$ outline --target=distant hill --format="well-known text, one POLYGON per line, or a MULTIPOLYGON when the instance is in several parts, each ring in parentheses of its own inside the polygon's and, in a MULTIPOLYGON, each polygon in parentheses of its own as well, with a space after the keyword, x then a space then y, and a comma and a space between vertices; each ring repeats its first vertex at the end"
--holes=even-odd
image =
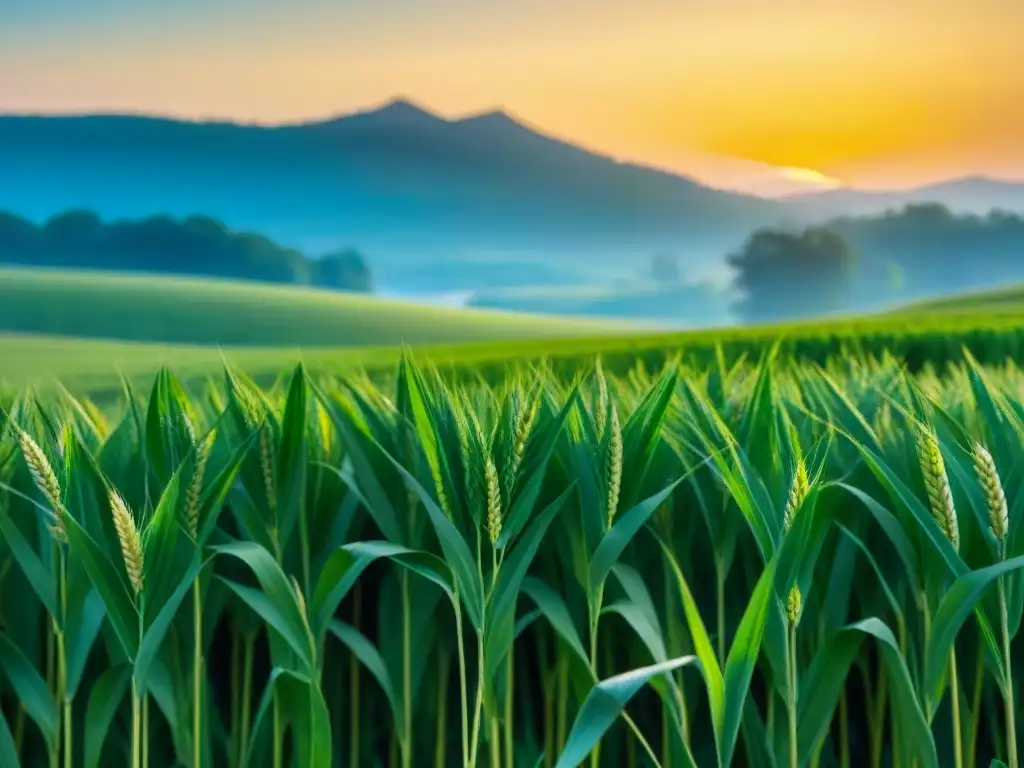
POLYGON ((589 336, 631 330, 627 322, 603 322, 473 309, 451 309, 383 299, 360 294, 230 280, 130 274, 63 269, 28 269, 0 267, 0 336, 6 333, 172 344, 236 347, 321 348, 451 344, 465 342, 589 336))
POLYGON ((907 190, 889 191, 864 191, 844 189, 790 196, 783 200, 802 218, 825 219, 842 216, 859 216, 876 214, 910 205, 926 203, 937 203, 957 212, 984 214, 994 209, 1024 213, 1024 180, 1017 182, 980 177, 970 177, 907 190))
POLYGON ((499 111, 459 120, 445 120, 403 100, 382 108, 322 122, 275 126, 190 122, 142 116, 0 116, 0 206, 39 220, 69 208, 90 208, 105 218, 203 214, 225 221, 230 227, 256 230, 289 245, 316 251, 352 242, 375 258, 461 255, 494 251, 574 256, 591 267, 601 254, 617 260, 634 253, 646 261, 654 250, 670 248, 690 258, 717 259, 754 227, 777 222, 786 212, 780 203, 707 188, 681 176, 616 161, 545 135, 499 111))
POLYGON ((676 253, 690 274, 723 265, 723 258, 757 228, 877 213, 911 203, 938 201, 955 210, 986 212, 993 207, 1024 211, 1024 184, 977 178, 903 192, 876 193, 841 190, 772 200, 709 188, 686 177, 615 160, 552 137, 499 110, 451 121, 401 99, 377 109, 321 121, 273 126, 188 121, 134 115, 0 116, 0 206, 40 222, 61 211, 84 207, 107 219, 202 215, 217 219, 236 230, 255 231, 310 254, 353 244, 367 255, 377 284, 386 290, 471 290, 490 287, 608 283, 643 273, 653 253, 676 253))

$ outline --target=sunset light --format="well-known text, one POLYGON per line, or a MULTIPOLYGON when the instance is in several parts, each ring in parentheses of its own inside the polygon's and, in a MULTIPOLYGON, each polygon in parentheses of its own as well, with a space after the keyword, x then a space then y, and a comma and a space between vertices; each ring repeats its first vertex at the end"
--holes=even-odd
POLYGON ((359 6, 310 0, 293 9, 284 2, 188 1, 168 7, 113 0, 91 5, 60 0, 66 12, 50 15, 51 3, 0 4, 0 111, 144 111, 178 116, 268 122, 293 121, 356 111, 405 93, 440 114, 455 116, 498 106, 555 135, 612 154, 700 175, 711 167, 697 158, 698 153, 784 167, 809 168, 857 186, 884 187, 918 184, 969 173, 1024 177, 1024 78, 1020 74, 1020 42, 1024 27, 1024 4, 1011 0, 936 3, 924 0, 865 1, 731 0, 698 6, 653 0, 634 3, 527 0, 512 6, 439 0, 359 6))
POLYGON ((834 188, 841 186, 839 180, 825 175, 815 170, 804 168, 795 168, 789 167, 780 169, 780 175, 787 180, 823 189, 834 188))
POLYGON ((1016 747, 1024 719, 1024 511, 1024 0, 0 0, 0 768, 1024 768, 1016 747))

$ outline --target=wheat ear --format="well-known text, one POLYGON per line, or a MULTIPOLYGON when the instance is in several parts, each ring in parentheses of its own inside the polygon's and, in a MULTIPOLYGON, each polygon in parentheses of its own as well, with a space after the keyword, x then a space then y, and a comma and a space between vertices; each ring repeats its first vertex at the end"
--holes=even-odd
POLYGON ((918 431, 918 456, 932 515, 954 548, 958 550, 960 542, 958 523, 949 482, 937 437, 929 427, 920 427, 918 431))
POLYGON ((784 513, 784 533, 790 529, 795 515, 801 507, 810 491, 810 486, 805 463, 802 458, 798 458, 790 491, 784 513))
POLYGON ((126 570, 133 590, 136 596, 141 593, 144 585, 144 562, 141 538, 134 519, 124 500, 114 489, 109 492, 109 499, 114 525, 119 541, 126 570))
POLYGON ((607 512, 608 527, 610 528, 616 515, 620 497, 623 462, 623 446, 621 429, 617 410, 613 405, 611 409, 609 447, 608 445, 607 471, 608 479, 607 512))
POLYGON ((795 628, 799 622, 802 604, 802 596, 798 586, 795 582, 791 588, 787 597, 786 608, 786 612, 787 618, 791 626, 795 628))
POLYGON ((491 544, 495 545, 501 535, 502 525, 502 515, 500 489, 498 472, 492 459, 488 458, 485 465, 485 481, 487 496, 487 514, 486 523, 488 536, 491 544))
POLYGON ((195 465, 186 498, 186 528, 193 541, 198 540, 198 534, 200 502, 206 467, 210 456, 215 439, 215 432, 211 432, 196 448, 195 459, 195 465))
POLYGON ((62 500, 61 489, 55 473, 45 453, 27 432, 16 428, 20 448, 34 483, 50 505, 52 519, 49 525, 49 529, 54 538, 62 542, 66 540, 66 533, 64 517, 66 513, 62 500))
POLYGON ((527 443, 535 421, 539 406, 539 397, 534 397, 527 406, 520 409, 517 417, 514 435, 514 443, 509 470, 510 480, 508 486, 509 496, 514 489, 518 478, 518 474, 524 457, 527 443))
POLYGON ((598 440, 603 439, 604 432, 606 425, 609 402, 609 396, 606 378, 605 379, 600 358, 596 361, 596 373, 598 388, 597 396, 595 406, 595 427, 598 440))
POLYGON ((277 506, 277 499, 276 495, 273 447, 271 430, 268 422, 264 421, 259 430, 259 456, 262 475, 270 509, 276 514, 277 506))
POLYGON ((988 450, 980 443, 975 445, 973 455, 976 472, 984 492, 989 513, 990 531, 999 543, 1003 545, 1008 532, 1009 523, 1008 518, 1008 510, 1005 495, 993 458, 988 450))

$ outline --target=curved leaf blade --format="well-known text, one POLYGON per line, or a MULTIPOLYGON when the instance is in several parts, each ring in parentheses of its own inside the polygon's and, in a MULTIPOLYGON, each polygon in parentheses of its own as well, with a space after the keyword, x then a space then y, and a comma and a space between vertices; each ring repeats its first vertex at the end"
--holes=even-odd
POLYGON ((697 663, 696 656, 684 656, 658 664, 641 668, 606 679, 596 684, 583 702, 557 762, 554 768, 575 768, 583 763, 608 730, 617 720, 632 697, 645 685, 658 676, 665 675, 685 666, 697 663))

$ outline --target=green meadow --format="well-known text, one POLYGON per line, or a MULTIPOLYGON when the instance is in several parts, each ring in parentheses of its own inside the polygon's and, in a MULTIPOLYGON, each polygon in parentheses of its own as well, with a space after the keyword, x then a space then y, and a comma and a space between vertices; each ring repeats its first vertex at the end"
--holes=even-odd
POLYGON ((0 268, 0 383, 17 387, 31 383, 45 388, 57 381, 78 390, 118 388, 121 375, 140 382, 166 364, 187 380, 217 372, 225 359, 264 381, 300 359, 314 370, 337 372, 393 366, 403 345, 416 349, 417 358, 440 365, 474 365, 496 369, 508 362, 550 359, 569 367, 598 353, 624 370, 638 359, 655 368, 678 354, 707 359, 719 345, 733 358, 760 353, 777 343, 792 356, 820 362, 841 351, 893 352, 917 367, 928 362, 940 365, 959 359, 965 346, 982 360, 997 360, 1020 347, 1024 301, 1017 302, 1020 290, 1008 290, 921 303, 880 315, 829 318, 815 321, 696 331, 662 331, 618 322, 561 318, 474 309, 450 309, 327 291, 226 281, 78 271, 0 268))

